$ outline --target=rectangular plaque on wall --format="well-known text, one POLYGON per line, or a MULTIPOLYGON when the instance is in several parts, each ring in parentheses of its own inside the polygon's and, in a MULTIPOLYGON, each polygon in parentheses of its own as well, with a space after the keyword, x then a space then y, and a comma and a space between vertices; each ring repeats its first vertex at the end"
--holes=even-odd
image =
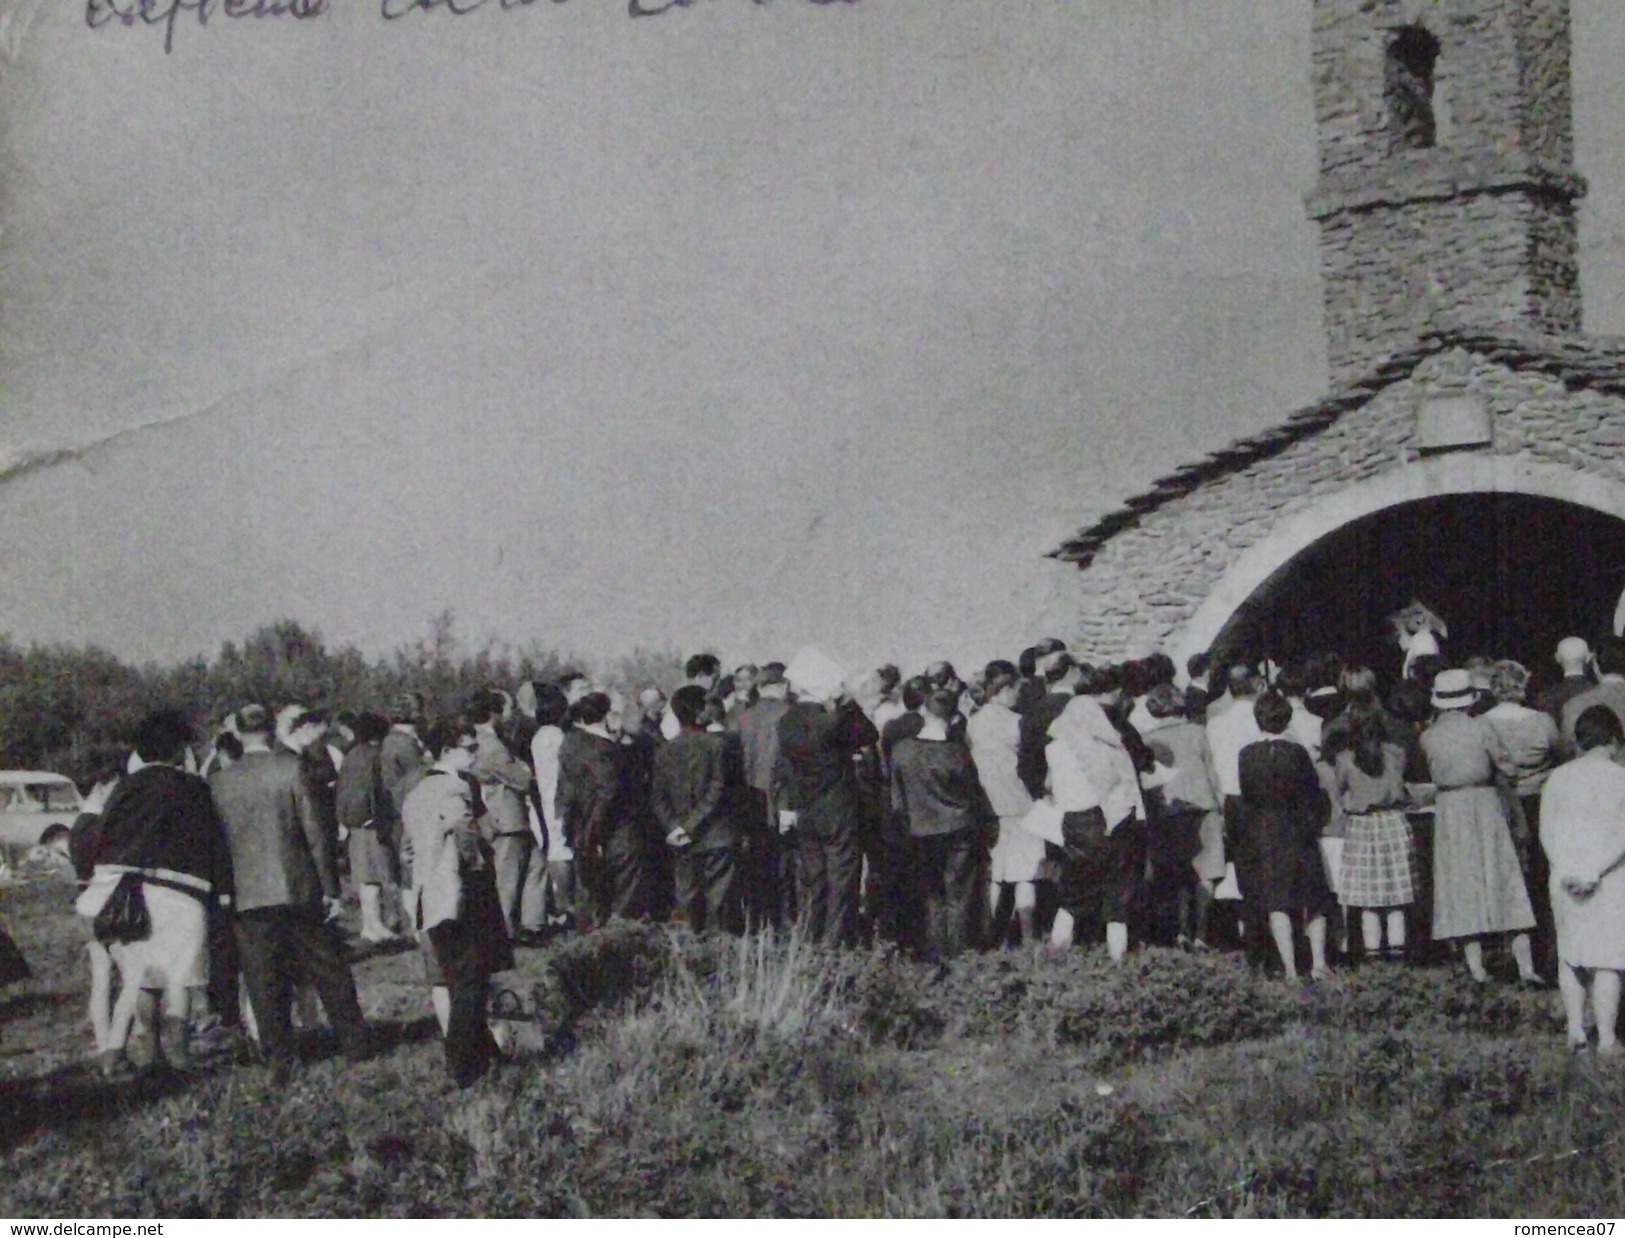
POLYGON ((1492 442, 1492 430, 1489 409, 1479 400, 1470 395, 1431 398, 1425 401, 1418 410, 1418 443, 1423 452, 1487 446, 1492 442))

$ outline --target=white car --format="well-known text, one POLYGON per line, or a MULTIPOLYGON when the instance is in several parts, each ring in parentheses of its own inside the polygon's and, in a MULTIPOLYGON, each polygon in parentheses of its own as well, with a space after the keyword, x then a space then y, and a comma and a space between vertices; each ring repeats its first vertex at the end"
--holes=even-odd
POLYGON ((59 824, 70 828, 83 809, 83 801, 74 783, 66 777, 55 773, 35 771, 0 771, 0 844, 16 848, 29 848, 39 843, 48 829, 59 824))

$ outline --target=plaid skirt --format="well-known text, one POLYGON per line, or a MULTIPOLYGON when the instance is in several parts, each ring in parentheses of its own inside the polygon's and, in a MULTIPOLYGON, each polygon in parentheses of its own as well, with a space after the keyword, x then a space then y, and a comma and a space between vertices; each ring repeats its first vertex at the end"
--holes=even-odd
POLYGON ((1416 899, 1415 859, 1409 824, 1404 813, 1398 809, 1348 815, 1344 843, 1339 898, 1344 905, 1368 909, 1394 908, 1412 904, 1416 899))

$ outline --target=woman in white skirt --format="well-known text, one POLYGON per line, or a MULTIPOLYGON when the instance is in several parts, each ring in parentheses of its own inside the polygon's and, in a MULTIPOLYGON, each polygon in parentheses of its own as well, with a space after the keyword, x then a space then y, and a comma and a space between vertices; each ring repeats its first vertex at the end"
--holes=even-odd
POLYGON ((1346 826, 1339 886, 1340 900, 1346 908, 1360 908, 1362 938, 1367 958, 1403 959, 1405 943, 1405 911, 1416 899, 1415 853, 1406 811, 1407 794, 1404 782, 1405 752, 1401 746, 1386 741, 1383 721, 1372 711, 1361 711, 1353 720, 1347 746, 1334 757, 1335 791, 1345 816, 1346 826), (1387 948, 1383 949, 1384 918, 1387 930, 1387 948))
POLYGON ((1558 975, 1571 1047, 1582 1051, 1588 1045, 1585 1027, 1586 976, 1590 977, 1590 996, 1597 1027, 1599 1054, 1613 1056, 1619 1052, 1616 1024, 1625 959, 1625 768, 1616 763, 1625 739, 1619 718, 1607 706, 1592 706, 1578 717, 1574 735, 1581 755, 1550 774, 1541 796, 1540 839, 1548 859, 1559 968, 1558 975))
MULTIPOLYGON (((150 920, 150 930, 138 940, 105 942, 124 986, 113 1010, 106 1040, 99 1047, 104 1070, 112 1071, 122 1064, 126 1042, 144 993, 161 993, 164 1028, 172 1033, 171 1061, 182 1068, 188 1064, 187 1024, 192 992, 207 985, 207 911, 210 900, 223 897, 230 888, 230 856, 207 782, 179 768, 192 730, 180 715, 161 710, 141 720, 133 744, 142 767, 121 781, 108 799, 83 858, 93 867, 90 881, 75 906, 80 914, 94 919, 123 881, 137 883, 150 920)), ((155 1067, 165 1059, 160 1036, 154 1035, 152 1062, 155 1067)))
POLYGON ((995 661, 987 665, 984 675, 985 705, 968 719, 967 736, 981 784, 998 818, 998 839, 991 852, 989 896, 991 907, 990 945, 999 945, 1005 938, 1009 913, 1000 914, 1008 891, 1024 942, 1034 941, 1036 897, 1036 881, 1045 856, 1045 843, 1020 825, 1034 804, 1017 772, 1021 721, 1015 710, 1019 681, 1015 666, 1006 661, 995 661))

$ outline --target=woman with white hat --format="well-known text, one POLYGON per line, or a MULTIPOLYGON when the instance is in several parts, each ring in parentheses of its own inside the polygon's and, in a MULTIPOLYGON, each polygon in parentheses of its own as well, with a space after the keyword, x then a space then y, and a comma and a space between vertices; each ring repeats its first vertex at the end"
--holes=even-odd
POLYGON ((1513 932, 1512 952, 1523 984, 1538 987, 1542 984, 1534 968, 1529 933, 1535 921, 1502 799, 1492 782, 1496 769, 1510 777, 1514 772, 1510 755, 1490 723, 1467 712, 1477 699, 1468 670, 1450 669, 1437 674, 1430 701, 1439 714, 1420 740, 1436 790, 1434 838, 1433 938, 1463 939, 1465 960, 1474 980, 1485 982, 1481 938, 1488 934, 1513 932))

